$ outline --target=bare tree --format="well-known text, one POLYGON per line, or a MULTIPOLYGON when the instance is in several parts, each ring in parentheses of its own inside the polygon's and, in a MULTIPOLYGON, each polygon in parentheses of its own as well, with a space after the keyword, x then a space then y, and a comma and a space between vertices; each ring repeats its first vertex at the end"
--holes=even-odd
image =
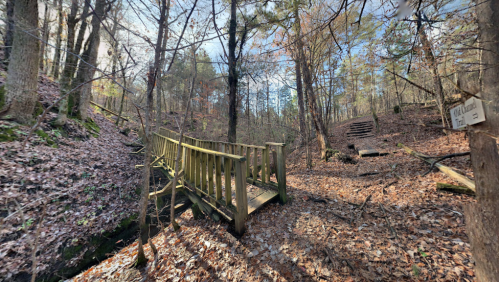
POLYGON ((6 94, 4 106, 7 115, 11 115, 13 119, 26 124, 32 120, 33 114, 38 97, 37 91, 38 79, 38 67, 33 67, 38 65, 40 44, 38 38, 38 2, 35 0, 20 0, 15 2, 14 13, 16 16, 15 28, 13 38, 13 43, 6 84, 6 94))
POLYGON ((467 233, 470 239, 473 257, 476 263, 475 269, 478 280, 483 282, 494 281, 499 281, 499 242, 498 238, 499 230, 499 156, 497 144, 499 133, 499 82, 498 78, 499 72, 499 16, 499 1, 483 1, 476 6, 478 19, 480 50, 481 55, 480 60, 480 91, 477 95, 482 99, 487 121, 472 126, 470 134, 471 160, 476 184, 476 203, 470 204, 465 208, 467 233))

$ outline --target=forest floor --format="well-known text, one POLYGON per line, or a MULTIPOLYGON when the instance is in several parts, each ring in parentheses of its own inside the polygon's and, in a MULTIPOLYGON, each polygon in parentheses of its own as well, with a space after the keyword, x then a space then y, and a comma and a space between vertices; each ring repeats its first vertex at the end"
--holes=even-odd
MULTIPOLYGON (((50 111, 37 131, 32 134, 24 149, 22 144, 30 128, 5 120, 0 121, 0 137, 5 139, 0 144, 0 263, 0 281, 25 281, 30 279, 32 261, 31 255, 40 219, 44 215, 44 220, 39 229, 37 260, 37 269, 39 276, 51 273, 64 262, 66 267, 77 265, 86 250, 85 242, 89 241, 92 235, 98 235, 113 231, 121 221, 138 212, 138 190, 141 173, 133 167, 141 161, 140 157, 128 155, 133 150, 122 143, 134 142, 136 134, 124 135, 116 125, 95 110, 89 110, 89 114, 95 123, 87 126, 71 118, 66 125, 61 128, 53 127, 50 122, 56 118, 56 113, 50 111), (62 255, 62 249, 75 247, 80 255, 75 257, 62 255)), ((59 96, 58 84, 41 75, 39 82, 39 100, 45 108, 52 104, 59 96)))
MULTIPOLYGON (((287 157, 287 188, 289 203, 282 206, 277 203, 270 204, 248 217, 246 233, 239 240, 231 236, 227 223, 193 219, 190 209, 177 218, 182 229, 175 233, 170 226, 152 239, 159 253, 155 258, 149 245, 144 246, 149 260, 146 268, 138 269, 132 268, 137 252, 137 243, 125 247, 117 254, 75 277, 73 281, 330 281, 418 281, 476 281, 463 215, 463 205, 474 201, 474 197, 437 192, 435 182, 458 184, 436 170, 423 177, 429 165, 409 155, 397 147, 396 143, 402 143, 419 152, 434 156, 469 151, 468 141, 463 133, 452 133, 447 137, 439 129, 409 125, 421 121, 426 124, 438 123, 438 116, 434 110, 406 108, 404 121, 394 114, 379 114, 381 129, 374 139, 377 147, 392 152, 386 156, 361 159, 346 147, 352 141, 345 136, 350 123, 368 119, 368 117, 349 120, 336 125, 332 131, 331 144, 333 148, 352 155, 357 164, 345 164, 333 158, 329 162, 320 161, 317 143, 313 144, 313 169, 306 169, 304 149, 296 150, 287 157), (359 174, 374 171, 379 174, 364 176, 359 174), (359 207, 370 196, 362 212, 359 207)), ((442 161, 447 165, 473 179, 469 156, 442 161)))

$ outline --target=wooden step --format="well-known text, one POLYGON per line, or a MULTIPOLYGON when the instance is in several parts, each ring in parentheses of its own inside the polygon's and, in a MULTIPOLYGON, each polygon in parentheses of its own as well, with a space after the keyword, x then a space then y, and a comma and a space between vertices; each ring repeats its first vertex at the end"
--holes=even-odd
POLYGON ((358 136, 357 138, 361 139, 365 138, 367 138, 376 137, 374 135, 367 135, 363 136, 358 136))
POLYGON ((355 133, 347 134, 347 137, 355 137, 369 135, 373 135, 372 132, 365 132, 361 133, 355 133))
POLYGON ((373 131, 371 130, 357 130, 353 131, 354 130, 347 132, 347 135, 355 134, 364 133, 368 133, 373 131))
POLYGON ((267 191, 255 198, 251 199, 248 203, 248 214, 250 214, 257 210, 259 208, 266 204, 266 203, 271 201, 280 195, 276 192, 272 191, 267 191))
POLYGON ((373 157, 380 156, 380 154, 377 150, 373 149, 368 149, 364 150, 359 150, 359 155, 361 158, 364 157, 373 157))

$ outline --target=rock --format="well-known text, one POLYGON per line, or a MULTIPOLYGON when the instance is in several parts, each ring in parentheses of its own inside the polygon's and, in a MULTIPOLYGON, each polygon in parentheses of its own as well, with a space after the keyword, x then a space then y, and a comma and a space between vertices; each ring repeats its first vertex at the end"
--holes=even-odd
POLYGON ((258 250, 254 250, 248 254, 248 255, 246 256, 250 258, 255 256, 259 254, 258 250))

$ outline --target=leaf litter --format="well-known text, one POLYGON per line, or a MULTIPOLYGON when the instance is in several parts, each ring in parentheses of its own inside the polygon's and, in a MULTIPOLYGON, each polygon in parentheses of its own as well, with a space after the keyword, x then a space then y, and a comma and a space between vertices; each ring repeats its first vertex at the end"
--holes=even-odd
MULTIPOLYGON (((277 203, 269 204, 247 218, 247 232, 239 240, 231 236, 227 223, 216 223, 209 220, 194 220, 190 210, 178 217, 182 230, 176 233, 169 228, 152 239, 160 254, 155 259, 147 244, 145 253, 150 259, 146 268, 139 270, 132 268, 137 251, 137 243, 126 247, 113 257, 75 277, 73 281, 274 281, 394 281, 406 280, 457 281, 476 281, 474 273, 469 241, 466 235, 462 206, 475 200, 471 196, 436 192, 435 181, 458 184, 436 170, 422 178, 429 166, 397 148, 396 143, 401 142, 417 151, 430 155, 440 155, 470 150, 464 133, 455 133, 445 136, 439 129, 406 125, 394 114, 380 115, 381 131, 377 134, 373 145, 391 152, 387 156, 361 159, 352 151, 348 152, 346 132, 352 120, 337 124, 330 139, 332 147, 351 154, 358 164, 344 164, 334 159, 328 162, 321 161, 317 143, 312 146, 314 166, 311 170, 306 168, 304 154, 298 150, 288 156, 287 173, 289 203, 282 206, 277 203), (359 176, 359 171, 374 171, 379 174, 359 176), (363 213, 359 216, 361 205, 365 202, 363 213)), ((428 124, 438 119, 438 114, 427 110, 409 109, 405 111, 406 120, 419 121, 428 124)), ((442 162, 473 178, 469 158, 456 158, 442 162)))
MULTIPOLYGON (((0 216, 1 221, 0 240, 0 281, 7 281, 25 273, 31 273, 31 245, 44 205, 48 208, 41 229, 37 255, 38 260, 37 269, 39 276, 54 271, 55 263, 61 260, 61 248, 82 245, 94 235, 98 235, 115 229, 123 218, 127 218, 138 211, 138 197, 136 190, 140 181, 140 171, 135 170, 134 165, 142 161, 138 157, 129 155, 131 149, 123 144, 132 142, 137 134, 129 137, 119 133, 119 128, 101 114, 89 109, 89 115, 100 128, 97 139, 91 136, 97 132, 90 132, 81 124, 70 118, 62 130, 51 126, 50 122, 58 114, 50 112, 40 126, 46 135, 32 134, 25 148, 22 148, 22 143, 30 128, 7 121, 0 121, 0 127, 13 128, 18 140, 10 142, 0 142, 0 216)), ((40 101, 45 108, 58 98, 58 84, 41 75, 38 90, 40 101)), ((64 262, 69 266, 76 265, 82 256, 64 262)))

